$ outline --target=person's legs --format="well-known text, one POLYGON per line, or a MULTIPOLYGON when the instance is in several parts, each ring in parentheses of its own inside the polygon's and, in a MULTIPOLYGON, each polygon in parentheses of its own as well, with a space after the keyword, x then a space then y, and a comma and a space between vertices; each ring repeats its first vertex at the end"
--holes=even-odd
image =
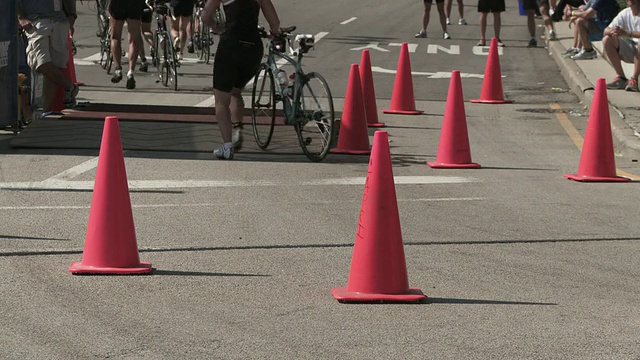
POLYGON ((121 60, 122 58, 121 53, 122 49, 121 44, 122 33, 124 22, 124 20, 117 20, 113 18, 111 20, 111 52, 115 69, 111 82, 116 83, 122 80, 122 67, 121 60))
MULTIPOLYGON (((467 24, 464 18, 464 7, 463 0, 457 0, 459 17, 459 24, 461 25, 465 25, 467 24)), ((449 12, 450 14, 450 11, 449 12)))
POLYGON ((37 72, 40 72, 43 76, 43 111, 45 112, 50 111, 53 104, 58 93, 58 89, 62 88, 66 91, 71 91, 74 87, 73 83, 65 77, 61 69, 57 67, 51 62, 43 64, 37 68, 37 72))
POLYGON ((593 50, 592 45, 589 39, 588 32, 588 21, 581 18, 577 18, 575 23, 576 31, 578 35, 579 40, 585 50, 593 50))
POLYGON ((424 1, 424 9, 422 23, 422 32, 426 32, 430 18, 431 2, 424 1))
POLYGON ((494 12, 493 14, 494 24, 493 22, 494 29, 494 33, 496 38, 498 39, 499 43, 501 42, 500 38, 501 22, 501 12, 494 12))
POLYGON ((187 44, 187 40, 190 39, 190 26, 191 17, 189 16, 181 16, 180 19, 180 43, 179 54, 181 59, 183 57, 184 49, 185 48, 187 44))
MULTIPOLYGON (((446 20, 450 20, 452 5, 453 0, 445 0, 445 3, 444 8, 446 20)), ((448 24, 451 22, 447 22, 448 24)))
POLYGON ((438 9, 440 23, 444 34, 444 39, 449 39, 449 35, 447 32, 447 26, 446 17, 444 9, 444 2, 442 1, 436 1, 437 11, 438 9))
POLYGON ((605 36, 602 42, 604 51, 608 58, 614 70, 619 77, 626 79, 623 69, 621 65, 621 58, 619 52, 620 42, 618 38, 610 36, 605 36))
POLYGON ((485 12, 481 12, 480 15, 479 20, 479 24, 481 36, 481 45, 483 46, 485 45, 487 21, 487 14, 489 14, 485 12))

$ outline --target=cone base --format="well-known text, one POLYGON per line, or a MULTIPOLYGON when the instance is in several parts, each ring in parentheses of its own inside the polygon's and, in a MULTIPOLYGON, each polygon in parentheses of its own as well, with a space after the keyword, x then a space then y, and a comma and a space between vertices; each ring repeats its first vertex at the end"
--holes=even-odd
POLYGON ((331 289, 334 298, 340 302, 346 303, 369 302, 383 302, 396 303, 419 302, 425 300, 427 298, 419 288, 410 288, 407 294, 373 294, 348 291, 346 287, 339 287, 331 289))
POLYGON ((418 115, 424 113, 424 111, 420 110, 382 110, 383 113, 388 114, 392 114, 411 115, 418 115))
POLYGON ((103 267, 99 267, 83 265, 79 262, 74 262, 70 264, 69 272, 73 274, 105 274, 122 275, 131 274, 129 275, 138 274, 146 274, 151 273, 152 269, 151 263, 147 262, 141 262, 137 267, 125 268, 103 267))
POLYGON ((377 122, 375 123, 368 123, 367 126, 373 128, 385 127, 386 125, 385 123, 377 122))
POLYGON ((343 154, 362 155, 369 155, 371 152, 371 150, 356 150, 342 149, 334 148, 336 149, 332 149, 328 152, 335 154, 343 154))
POLYGON ((616 176, 610 177, 590 176, 574 174, 566 174, 563 176, 569 179, 582 182, 627 182, 631 181, 631 179, 623 177, 616 176))
POLYGON ((513 100, 504 100, 506 99, 498 100, 491 100, 479 99, 475 99, 473 100, 468 100, 472 103, 477 103, 496 104, 500 104, 513 103, 513 100))
POLYGON ((431 162, 427 162, 427 165, 431 167, 432 168, 453 168, 451 169, 459 168, 463 168, 474 169, 481 168, 481 165, 476 163, 465 163, 461 164, 451 163, 449 164, 445 163, 431 162))

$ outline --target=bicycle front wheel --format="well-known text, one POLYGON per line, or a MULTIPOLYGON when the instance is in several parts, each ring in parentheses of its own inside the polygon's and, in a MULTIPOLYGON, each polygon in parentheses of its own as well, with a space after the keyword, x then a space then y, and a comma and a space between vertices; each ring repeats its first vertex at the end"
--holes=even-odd
POLYGON ((311 161, 318 162, 323 160, 329 151, 335 131, 334 123, 335 118, 333 101, 329 86, 324 78, 319 74, 313 72, 305 75, 301 90, 299 106, 296 115, 295 127, 300 145, 304 153, 311 161))
POLYGON ((251 103, 252 109, 252 124, 254 136, 257 144, 261 149, 266 149, 271 141, 274 129, 277 104, 274 75, 271 70, 266 64, 262 64, 256 74, 254 78, 251 103))

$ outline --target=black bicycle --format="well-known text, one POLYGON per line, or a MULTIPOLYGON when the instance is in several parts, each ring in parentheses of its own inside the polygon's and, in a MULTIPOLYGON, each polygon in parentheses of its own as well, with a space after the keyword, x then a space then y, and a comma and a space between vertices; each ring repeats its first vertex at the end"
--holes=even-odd
POLYGON ((174 90, 178 91, 178 75, 177 68, 179 65, 176 54, 171 33, 167 28, 167 17, 170 16, 175 20, 171 6, 163 2, 155 4, 155 8, 149 4, 149 0, 145 1, 151 12, 155 10, 156 28, 153 34, 153 41, 155 52, 151 61, 158 71, 159 82, 164 86, 169 86, 170 82, 174 90))

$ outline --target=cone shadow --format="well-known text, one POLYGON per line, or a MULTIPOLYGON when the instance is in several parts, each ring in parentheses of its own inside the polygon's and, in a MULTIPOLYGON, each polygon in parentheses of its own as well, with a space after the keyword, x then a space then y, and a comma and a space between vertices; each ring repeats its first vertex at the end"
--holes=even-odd
POLYGON ((259 274, 253 274, 231 273, 227 273, 205 272, 183 271, 171 270, 160 270, 154 269, 153 275, 168 276, 200 276, 223 277, 271 277, 271 275, 259 274))
POLYGON ((425 302, 429 304, 450 304, 473 305, 529 305, 548 306, 550 305, 555 306, 559 304, 555 303, 533 302, 509 301, 497 300, 475 299, 448 298, 437 298, 431 297, 427 298, 425 302))

